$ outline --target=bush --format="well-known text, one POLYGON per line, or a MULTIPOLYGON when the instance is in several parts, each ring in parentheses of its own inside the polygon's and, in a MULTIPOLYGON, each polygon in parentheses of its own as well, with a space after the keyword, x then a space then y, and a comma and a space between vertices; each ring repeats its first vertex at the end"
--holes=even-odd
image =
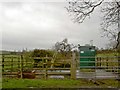
POLYGON ((54 52, 49 50, 43 50, 35 49, 32 54, 32 57, 44 57, 48 56, 49 57, 53 57, 54 52))

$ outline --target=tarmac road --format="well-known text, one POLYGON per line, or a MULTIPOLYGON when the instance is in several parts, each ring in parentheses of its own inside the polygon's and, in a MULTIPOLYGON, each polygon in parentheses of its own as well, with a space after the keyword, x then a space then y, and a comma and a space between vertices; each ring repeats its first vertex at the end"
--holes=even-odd
MULTIPOLYGON (((117 80, 118 76, 118 75, 111 72, 107 72, 103 69, 96 69, 95 72, 82 72, 78 70, 76 70, 76 78, 78 79, 83 78, 86 79, 84 78, 91 79, 111 79, 116 78, 117 80)), ((59 76, 55 76, 53 75, 49 77, 54 78, 63 78, 65 77, 61 75, 59 76)), ((70 72, 70 70, 56 70, 56 72, 70 72)))

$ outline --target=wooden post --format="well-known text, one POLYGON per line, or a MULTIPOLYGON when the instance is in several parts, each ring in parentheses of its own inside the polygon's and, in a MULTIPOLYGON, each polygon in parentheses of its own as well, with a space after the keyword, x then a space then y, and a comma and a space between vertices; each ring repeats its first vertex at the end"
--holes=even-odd
POLYGON ((99 62, 98 56, 96 59, 96 67, 100 66, 99 65, 98 61, 99 62))
POLYGON ((4 55, 2 55, 2 72, 4 72, 4 55))
POLYGON ((47 79, 47 76, 46 78, 47 74, 47 70, 46 65, 45 63, 45 71, 44 78, 47 79))
POLYGON ((20 69, 21 73, 21 78, 23 78, 23 56, 21 54, 21 71, 20 69))
POLYGON ((44 69, 44 59, 42 59, 42 69, 44 69))
POLYGON ((28 56, 26 56, 25 61, 25 67, 27 67, 27 62, 28 56))
MULTIPOLYGON (((118 49, 118 78, 120 84, 120 46, 118 49)), ((119 87, 120 89, 120 86, 119 87)))
POLYGON ((101 67, 101 56, 100 58, 100 69, 101 67))
POLYGON ((96 56, 95 58, 95 63, 94 74, 95 72, 94 77, 96 81, 96 73, 98 62, 97 63, 98 58, 96 56))
POLYGON ((106 69, 110 69, 108 67, 108 58, 107 56, 106 63, 106 69))
MULTIPOLYGON (((47 74, 48 68, 47 64, 48 66, 47 61, 47 59, 45 59, 45 79, 47 79, 47 75, 48 76, 47 74)), ((46 56, 47 58, 47 55, 46 56)))
POLYGON ((71 79, 76 79, 76 56, 74 51, 73 53, 71 63, 71 79))
POLYGON ((11 74, 13 71, 13 55, 11 58, 11 74))
POLYGON ((98 65, 96 66, 100 67, 100 57, 97 57, 97 63, 98 65))
POLYGON ((18 57, 18 70, 20 67, 20 57, 18 57))

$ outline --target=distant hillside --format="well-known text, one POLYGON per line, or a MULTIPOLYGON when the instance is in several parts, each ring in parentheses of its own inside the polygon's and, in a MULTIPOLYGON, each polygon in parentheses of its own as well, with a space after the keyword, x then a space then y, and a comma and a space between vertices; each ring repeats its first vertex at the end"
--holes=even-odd
POLYGON ((9 51, 2 50, 4 51, 0 51, 0 54, 11 54, 11 52, 9 51))
POLYGON ((2 50, 1 52, 0 50, 0 54, 3 54, 1 55, 6 54, 21 54, 21 52, 17 52, 11 51, 2 50))

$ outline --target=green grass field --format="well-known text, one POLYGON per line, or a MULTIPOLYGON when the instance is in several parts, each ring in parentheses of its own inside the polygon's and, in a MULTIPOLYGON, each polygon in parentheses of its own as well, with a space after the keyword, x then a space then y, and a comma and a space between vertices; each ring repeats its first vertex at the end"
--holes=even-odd
POLYGON ((26 79, 3 79, 2 86, 2 88, 84 88, 82 87, 93 88, 97 87, 100 88, 106 88, 110 87, 117 88, 118 86, 118 81, 112 80, 101 80, 101 81, 106 84, 103 84, 97 85, 90 81, 82 79, 78 80, 70 80, 66 79, 62 80, 63 79, 56 79, 58 80, 54 79, 43 80, 41 79, 34 79, 36 80, 32 79, 34 80, 26 79))
MULTIPOLYGON (((4 55, 4 70, 11 70, 15 71, 19 69, 20 69, 21 65, 21 58, 20 60, 21 56, 19 55, 4 55)), ((22 61, 23 65, 23 69, 26 65, 26 67, 33 67, 31 65, 33 61, 34 60, 26 59, 26 57, 23 57, 23 63, 22 61), (31 64, 27 64, 27 62, 31 62, 31 64), (27 60, 29 61, 26 61, 27 60)), ((2 55, 0 55, 1 61, 2 63, 3 59, 2 61, 2 55)))

